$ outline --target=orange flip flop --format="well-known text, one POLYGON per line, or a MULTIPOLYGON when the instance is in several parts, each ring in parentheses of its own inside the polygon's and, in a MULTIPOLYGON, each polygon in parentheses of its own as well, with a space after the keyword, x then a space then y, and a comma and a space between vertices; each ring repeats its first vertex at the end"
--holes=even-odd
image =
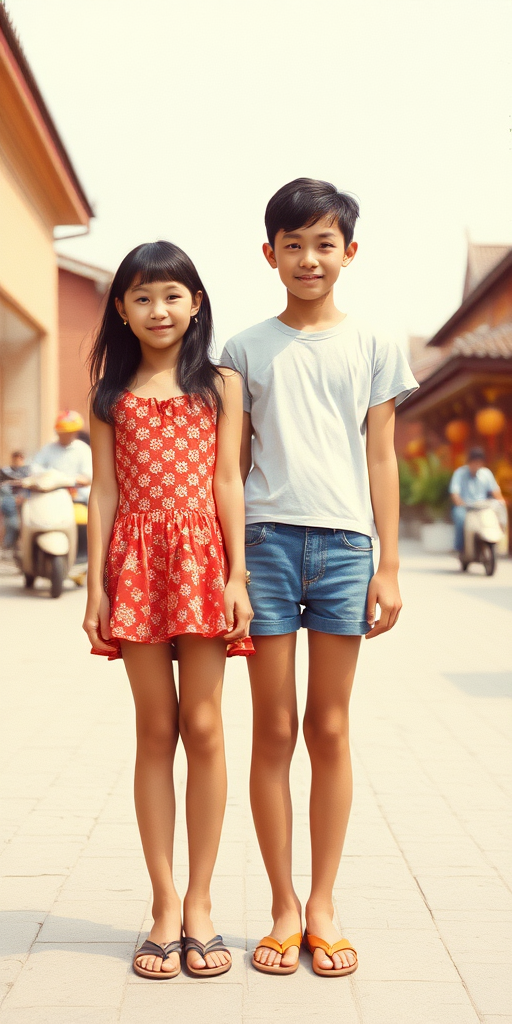
POLYGON ((311 954, 314 954, 315 949, 319 948, 325 952, 328 957, 332 958, 334 954, 343 950, 349 950, 355 954, 356 958, 356 963, 348 967, 337 969, 325 969, 318 967, 313 958, 313 971, 318 975, 325 977, 338 977, 352 973, 358 968, 357 951, 350 944, 347 939, 342 938, 331 946, 324 940, 306 932, 304 934, 304 944, 311 954))
MULTIPOLYGON (((300 950, 301 938, 301 933, 296 933, 281 943, 271 936, 265 936, 258 945, 257 948, 266 947, 271 949, 282 955, 292 946, 297 946, 300 950)), ((269 966, 256 961, 253 953, 252 962, 253 966, 258 970, 264 973, 275 974, 290 974, 295 973, 299 965, 299 958, 297 957, 296 963, 290 966, 285 967, 277 966, 269 966)))

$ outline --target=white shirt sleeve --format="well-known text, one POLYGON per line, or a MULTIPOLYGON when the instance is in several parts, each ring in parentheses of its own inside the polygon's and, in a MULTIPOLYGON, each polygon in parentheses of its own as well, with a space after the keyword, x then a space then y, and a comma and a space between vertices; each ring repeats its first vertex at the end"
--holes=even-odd
POLYGON ((247 367, 243 368, 240 364, 236 351, 230 351, 229 342, 224 346, 220 359, 220 365, 229 367, 237 372, 241 375, 243 384, 243 411, 250 413, 252 408, 252 397, 248 388, 247 371, 247 367))
POLYGON ((381 404, 393 398, 395 399, 395 405, 399 405, 411 395, 419 386, 412 373, 404 354, 395 342, 376 343, 369 407, 381 404))
POLYGON ((459 468, 455 470, 452 476, 449 486, 449 494, 455 494, 460 495, 461 487, 461 479, 463 466, 459 468))

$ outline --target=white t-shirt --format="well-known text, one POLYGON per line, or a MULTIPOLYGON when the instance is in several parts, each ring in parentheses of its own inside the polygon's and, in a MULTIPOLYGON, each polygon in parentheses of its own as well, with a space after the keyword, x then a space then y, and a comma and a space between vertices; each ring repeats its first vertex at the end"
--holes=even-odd
MULTIPOLYGON (((42 467, 46 469, 51 468, 58 470, 71 477, 75 477, 79 475, 88 476, 92 481, 92 455, 90 446, 76 437, 69 445, 63 446, 58 441, 47 444, 35 455, 32 461, 32 468, 42 467)), ((84 486, 77 489, 77 501, 88 503, 90 491, 90 486, 84 486)))
POLYGON ((403 353, 394 342, 379 342, 371 332, 361 326, 349 315, 340 324, 319 333, 296 331, 273 317, 229 339, 219 361, 241 373, 244 384, 244 410, 250 413, 254 434, 252 447, 253 465, 245 486, 246 523, 265 521, 350 530, 375 536, 366 457, 366 420, 368 408, 393 398, 398 405, 418 387, 403 353))

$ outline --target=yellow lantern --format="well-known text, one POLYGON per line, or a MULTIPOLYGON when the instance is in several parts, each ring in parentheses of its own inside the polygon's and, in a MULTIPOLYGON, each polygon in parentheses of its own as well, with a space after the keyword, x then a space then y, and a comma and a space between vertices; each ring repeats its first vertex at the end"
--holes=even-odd
POLYGON ((500 409, 491 406, 481 410, 476 414, 475 421, 476 430, 482 435, 491 438, 501 433, 505 429, 506 423, 506 418, 504 414, 500 409))
POLYGON ((465 420, 459 419, 455 419, 448 423, 445 428, 445 435, 448 441, 453 445, 459 447, 465 443, 469 435, 470 429, 469 425, 465 420))

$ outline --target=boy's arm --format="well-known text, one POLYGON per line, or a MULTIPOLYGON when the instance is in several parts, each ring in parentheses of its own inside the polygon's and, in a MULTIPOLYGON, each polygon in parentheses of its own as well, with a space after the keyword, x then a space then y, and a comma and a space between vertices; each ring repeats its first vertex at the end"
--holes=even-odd
POLYGON ((394 447, 395 401, 391 400, 369 408, 367 419, 367 458, 372 506, 380 545, 379 566, 369 585, 367 608, 367 619, 372 628, 366 636, 371 638, 392 628, 395 624, 402 606, 397 577, 399 565, 398 547, 399 493, 397 462, 394 447), (381 618, 375 622, 376 603, 380 604, 381 618))

